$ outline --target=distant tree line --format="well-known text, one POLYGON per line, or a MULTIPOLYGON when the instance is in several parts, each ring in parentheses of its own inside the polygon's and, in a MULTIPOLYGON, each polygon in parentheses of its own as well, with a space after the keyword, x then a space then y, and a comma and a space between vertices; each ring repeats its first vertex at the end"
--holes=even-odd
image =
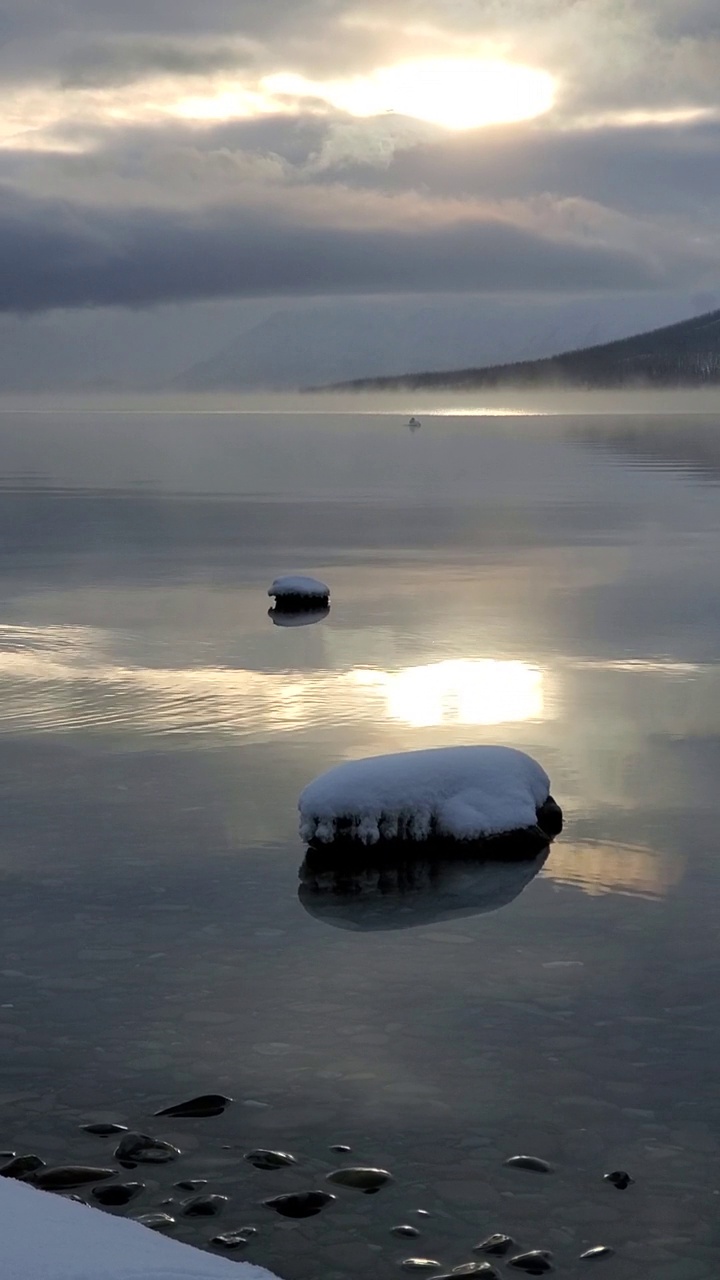
POLYGON ((430 371, 392 377, 366 378, 338 385, 344 389, 398 389, 499 387, 522 388, 544 385, 560 385, 589 388, 698 386, 720 384, 720 310, 651 332, 542 359, 478 368, 436 372, 430 371))

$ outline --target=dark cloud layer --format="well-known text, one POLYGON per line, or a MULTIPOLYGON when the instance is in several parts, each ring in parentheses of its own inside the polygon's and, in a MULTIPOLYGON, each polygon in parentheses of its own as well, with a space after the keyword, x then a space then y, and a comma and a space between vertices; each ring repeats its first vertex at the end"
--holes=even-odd
POLYGON ((670 264, 664 277, 640 254, 541 236, 497 221, 447 223, 434 228, 409 230, 300 226, 280 217, 221 208, 194 217, 179 212, 83 210, 51 201, 30 201, 5 191, 0 212, 0 309, 32 312, 46 308, 108 304, 141 305, 162 301, 229 296, 397 292, 608 289, 655 287, 672 279, 677 264, 670 264))

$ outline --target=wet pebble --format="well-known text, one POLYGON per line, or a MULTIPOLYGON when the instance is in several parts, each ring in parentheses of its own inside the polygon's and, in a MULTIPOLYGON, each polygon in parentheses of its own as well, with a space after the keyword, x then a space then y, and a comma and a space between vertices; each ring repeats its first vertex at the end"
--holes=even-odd
POLYGON ((423 1209, 419 1209, 415 1211, 418 1216, 425 1217, 430 1217, 430 1212, 423 1209))
POLYGON ((441 1265, 438 1261, 421 1257, 410 1257, 403 1260, 400 1265, 405 1270, 419 1272, 437 1270, 441 1265))
POLYGON ((172 1144, 145 1134, 134 1132, 130 1132, 123 1137, 115 1150, 114 1155, 119 1162, 126 1167, 133 1167, 138 1163, 164 1163, 174 1159, 181 1154, 180 1150, 172 1144))
POLYGON ((87 1166, 60 1166, 48 1168, 39 1169, 27 1176, 26 1180, 38 1188, 50 1191, 63 1190, 101 1181, 116 1176, 116 1171, 112 1169, 87 1166))
POLYGON ((164 1116, 178 1118, 208 1118, 222 1114, 228 1106, 232 1103, 233 1099, 220 1094, 209 1094, 199 1096, 179 1104, 172 1105, 156 1112, 155 1116, 164 1116))
POLYGON ((296 1164, 296 1158, 285 1152, 263 1149, 256 1149, 245 1154, 244 1159, 258 1169, 270 1171, 296 1164))
POLYGON ((608 1257, 613 1255, 615 1251, 609 1246, 596 1246, 586 1251, 580 1256, 580 1260, 593 1260, 608 1257))
POLYGON ((186 1179, 175 1183, 175 1187, 183 1190, 192 1191, 196 1191, 207 1185, 208 1179, 186 1179))
POLYGON ((182 1206, 182 1211, 185 1216, 195 1217, 200 1216, 213 1216, 221 1212, 228 1202, 228 1196, 216 1194, 208 1194, 194 1197, 184 1202, 182 1206))
POLYGON ((493 1256, 504 1256, 514 1244, 513 1239, 507 1235, 500 1233, 495 1233, 479 1243, 474 1247, 474 1251, 486 1253, 493 1256))
POLYGON ((116 1135, 128 1132, 128 1126, 114 1123, 93 1123, 80 1126, 82 1130, 90 1134, 98 1136, 109 1136, 116 1135))
POLYGON ((391 1228, 391 1233, 394 1235, 404 1237, 418 1237, 420 1234, 419 1230, 411 1225, 405 1224, 400 1224, 391 1228))
POLYGON ((163 1213, 148 1213, 137 1217, 135 1221, 153 1230, 165 1230, 174 1227, 176 1223, 175 1219, 170 1215, 163 1213))
POLYGON ((103 1205, 110 1206, 123 1206, 142 1192, 145 1184, 137 1182, 109 1184, 94 1188, 92 1192, 93 1198, 103 1205))
POLYGON ((340 1144, 335 1144, 329 1148, 332 1152, 337 1153, 351 1153, 351 1147, 346 1145, 340 1144))
POLYGON ((545 1274, 553 1270, 552 1255, 546 1250, 534 1250, 516 1256, 510 1259, 507 1265, 533 1276, 545 1274))
POLYGON ((507 1159, 504 1163, 506 1167, 522 1169, 542 1173, 548 1173, 552 1172, 552 1166, 546 1161, 538 1157, 526 1155, 518 1155, 507 1159))
POLYGON ((373 1194, 388 1182, 392 1180, 392 1175, 384 1169, 355 1167, 336 1170, 327 1175, 327 1180, 335 1184, 360 1190, 366 1194, 373 1194))
POLYGON ((0 1176, 17 1179, 22 1179, 40 1169, 45 1167, 45 1161, 33 1154, 16 1156, 7 1163, 0 1167, 0 1176))
POLYGON ((451 1274, 454 1276, 477 1276, 484 1277, 484 1280, 498 1280, 498 1273, 495 1268, 487 1261, 466 1263, 454 1268, 451 1274))
POLYGON ((609 1182, 619 1190, 623 1190, 634 1183, 634 1179, 626 1171, 618 1170, 604 1175, 604 1180, 609 1182))
POLYGON ((248 1245, 249 1237, 241 1231, 225 1233, 212 1238, 210 1244, 229 1249, 234 1249, 248 1245))
POLYGON ((317 1215, 324 1208, 335 1199, 333 1195, 324 1191, 315 1190, 311 1191, 286 1194, 274 1197, 264 1202, 266 1206, 274 1210, 283 1216, 291 1218, 304 1218, 317 1215))

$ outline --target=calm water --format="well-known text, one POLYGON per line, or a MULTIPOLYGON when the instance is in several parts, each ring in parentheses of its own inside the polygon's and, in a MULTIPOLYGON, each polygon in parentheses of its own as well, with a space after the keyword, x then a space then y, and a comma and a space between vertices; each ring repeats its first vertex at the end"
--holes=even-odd
POLYGON ((720 1251, 720 1007, 720 787, 720 430, 710 418, 430 418, 412 435, 397 415, 62 416, 0 416, 2 624, 0 628, 0 1148, 36 1152, 49 1162, 106 1163, 114 1143, 78 1132, 81 1122, 112 1118, 178 1142, 183 1158, 144 1177, 149 1190, 130 1212, 159 1208, 179 1177, 205 1177, 232 1201, 220 1220, 178 1223, 177 1237, 203 1243, 219 1231, 254 1223, 259 1233, 243 1254, 293 1280, 395 1277, 409 1253, 457 1266, 486 1233, 506 1230, 525 1248, 552 1248, 562 1275, 584 1274, 580 1251, 604 1242, 618 1253, 599 1267, 617 1280, 710 1280, 720 1251), (440 884, 353 901, 298 891, 303 849, 296 835, 296 796, 308 779, 338 761, 376 752, 480 741, 520 746, 545 764, 568 823, 545 862, 490 871, 451 868, 440 884), (342 1160, 390 1168, 396 1181, 375 1197, 338 1189, 337 1202, 317 1217, 292 1223, 261 1206, 265 1196, 317 1187, 342 1160), (304 569, 332 583, 332 612, 319 624, 285 630, 269 620, 266 587, 277 573, 304 569), (204 1091, 229 1093, 237 1103, 215 1120, 152 1120, 157 1108, 204 1091), (257 1172, 240 1157, 256 1145, 293 1151, 297 1169, 257 1172), (557 1166, 549 1177, 505 1169, 503 1159, 525 1151, 557 1166), (627 1167, 637 1184, 620 1194, 601 1175, 627 1167), (388 1232, 406 1220, 422 1229, 419 1240, 402 1242, 388 1232), (333 1156, 332 1143, 351 1145, 351 1157, 333 1156))

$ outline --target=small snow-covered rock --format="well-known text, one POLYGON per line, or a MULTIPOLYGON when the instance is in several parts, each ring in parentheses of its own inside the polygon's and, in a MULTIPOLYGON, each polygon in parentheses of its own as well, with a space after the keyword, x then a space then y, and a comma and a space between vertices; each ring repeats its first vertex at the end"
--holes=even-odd
POLYGON ((550 787, 548 776, 538 763, 521 751, 507 747, 459 746, 369 758, 338 765, 316 779, 305 788, 299 800, 301 838, 307 842, 329 843, 339 838, 354 839, 368 845, 383 840, 424 841, 430 839, 472 841, 537 827, 538 812, 549 799, 550 787))
POLYGON ((275 598, 277 602, 301 601, 328 602, 330 595, 330 589, 326 584, 314 578, 300 575, 281 576, 274 580, 268 591, 268 595, 275 598))

